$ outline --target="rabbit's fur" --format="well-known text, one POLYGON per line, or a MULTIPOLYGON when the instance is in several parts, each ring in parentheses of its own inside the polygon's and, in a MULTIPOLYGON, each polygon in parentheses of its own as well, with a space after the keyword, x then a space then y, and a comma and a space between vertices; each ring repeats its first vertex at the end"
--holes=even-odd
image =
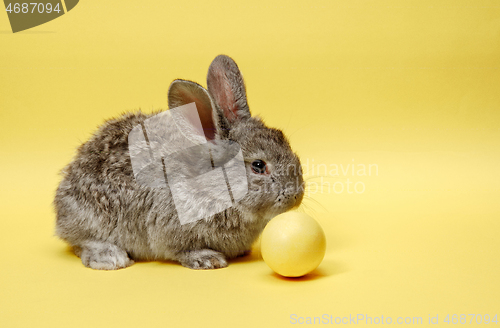
POLYGON ((244 158, 248 182, 248 193, 232 207, 222 212, 198 221, 180 225, 169 188, 149 188, 139 184, 135 181, 128 149, 128 135, 132 128, 156 114, 131 113, 105 122, 89 140, 79 147, 76 157, 63 171, 63 178, 57 190, 54 203, 57 215, 56 234, 71 245, 85 266, 95 269, 114 270, 132 265, 134 260, 174 260, 191 269, 209 269, 227 267, 227 259, 247 254, 253 243, 271 218, 299 205, 303 196, 303 181, 299 159, 292 151, 286 138, 280 130, 269 128, 257 117, 251 117, 247 102, 244 82, 236 63, 229 57, 221 55, 214 59, 209 69, 207 80, 208 90, 193 82, 176 79, 169 88, 169 107, 172 108, 195 101, 207 139, 234 140, 240 145, 244 158), (251 169, 252 162, 259 159, 267 163, 268 173, 258 174, 251 169))

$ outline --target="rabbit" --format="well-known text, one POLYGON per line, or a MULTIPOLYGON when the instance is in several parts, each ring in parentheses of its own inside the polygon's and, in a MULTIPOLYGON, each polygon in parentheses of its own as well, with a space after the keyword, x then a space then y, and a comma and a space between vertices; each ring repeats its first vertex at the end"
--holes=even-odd
POLYGON ((259 117, 251 116, 247 100, 245 85, 240 70, 232 58, 220 54, 211 63, 207 76, 207 89, 192 81, 176 79, 172 82, 168 91, 168 105, 170 109, 194 102, 207 140, 229 140, 237 142, 241 148, 248 182, 248 193, 232 206, 219 213, 194 222, 180 224, 170 188, 151 188, 138 184, 134 177, 128 145, 128 135, 133 128, 161 111, 149 114, 138 112, 124 114, 120 117, 106 121, 89 140, 80 146, 73 161, 61 171, 62 179, 57 189, 54 202, 56 217, 56 236, 67 242, 86 267, 102 270, 114 270, 128 267, 136 261, 173 261, 192 269, 214 269, 227 267, 228 260, 249 254, 252 246, 268 222, 277 215, 299 206, 304 195, 304 182, 299 158, 292 150, 287 139, 281 130, 267 127, 259 117))

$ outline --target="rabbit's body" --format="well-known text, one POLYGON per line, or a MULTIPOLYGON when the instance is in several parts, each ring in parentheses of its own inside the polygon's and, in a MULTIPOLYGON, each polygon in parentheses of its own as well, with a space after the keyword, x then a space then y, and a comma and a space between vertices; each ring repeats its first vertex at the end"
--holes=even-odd
MULTIPOLYGON (((169 106, 173 107, 195 101, 203 124, 203 129, 207 128, 206 119, 213 116, 214 120, 205 133, 215 139, 236 140, 242 149, 248 180, 248 194, 229 209, 201 220, 185 224, 180 223, 169 188, 150 188, 136 182, 130 159, 128 137, 131 130, 155 114, 146 115, 141 113, 127 114, 107 122, 96 132, 92 138, 80 147, 74 161, 65 168, 54 202, 57 214, 56 234, 69 243, 86 266, 96 269, 117 269, 131 265, 134 260, 175 260, 188 267, 196 269, 227 267, 226 259, 246 254, 269 220, 274 216, 299 204, 303 196, 301 172, 288 173, 288 165, 300 168, 299 160, 291 150, 281 131, 268 128, 257 118, 250 117, 245 97, 245 107, 233 107, 246 112, 228 118, 224 113, 224 105, 217 100, 217 90, 211 90, 209 77, 209 93, 199 85, 188 81, 174 81, 169 91, 169 106), (252 165, 257 158, 265 158, 268 166, 275 168, 287 165, 286 174, 256 173, 252 165), (206 117, 201 110, 214 106, 206 117)), ((242 89, 244 95, 244 86, 240 76, 242 89)), ((227 56, 218 59, 226 61, 227 56)), ((228 90, 223 86, 221 90, 228 90)))

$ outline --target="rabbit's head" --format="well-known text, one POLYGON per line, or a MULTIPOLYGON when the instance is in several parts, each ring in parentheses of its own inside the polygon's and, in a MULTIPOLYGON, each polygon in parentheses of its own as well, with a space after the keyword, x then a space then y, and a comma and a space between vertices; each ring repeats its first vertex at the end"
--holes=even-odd
POLYGON ((277 215, 300 205, 304 194, 302 171, 299 158, 292 150, 287 139, 281 130, 267 127, 259 117, 252 117, 248 106, 244 81, 236 63, 229 56, 219 55, 214 60, 210 66, 207 77, 207 89, 194 82, 183 80, 174 80, 169 89, 168 95, 169 109, 190 103, 195 102, 203 129, 207 140, 226 140, 238 143, 241 148, 245 164, 248 186, 248 191, 244 197, 238 200, 235 206, 243 212, 254 213, 269 219, 277 215))

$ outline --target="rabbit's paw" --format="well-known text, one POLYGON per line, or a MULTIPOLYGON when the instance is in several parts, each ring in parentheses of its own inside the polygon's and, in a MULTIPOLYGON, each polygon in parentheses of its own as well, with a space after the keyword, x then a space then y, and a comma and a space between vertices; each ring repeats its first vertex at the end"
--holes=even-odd
POLYGON ((105 242, 99 242, 93 241, 85 243, 81 248, 81 251, 79 255, 83 264, 87 267, 98 270, 115 270, 127 267, 133 264, 135 262, 130 259, 128 255, 124 250, 113 244, 105 242))
POLYGON ((178 254, 178 258, 181 264, 186 267, 193 269, 214 269, 227 267, 227 262, 225 257, 222 253, 208 249, 201 249, 203 250, 198 250, 183 252, 178 254))

